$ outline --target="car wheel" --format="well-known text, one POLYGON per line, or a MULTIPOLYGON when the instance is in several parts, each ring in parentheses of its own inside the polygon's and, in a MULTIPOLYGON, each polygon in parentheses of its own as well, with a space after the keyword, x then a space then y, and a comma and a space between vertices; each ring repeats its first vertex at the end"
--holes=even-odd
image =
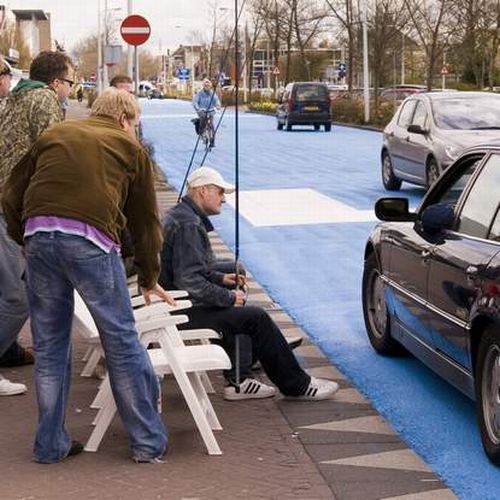
POLYGON ((282 123, 278 121, 277 124, 277 130, 283 130, 283 123, 282 123))
POLYGON ((366 258, 363 275, 362 288, 362 296, 364 320, 367 332, 370 342, 375 350, 379 353, 385 355, 397 355, 405 352, 404 348, 391 336, 390 329, 390 322, 385 299, 385 291, 379 268, 376 259, 375 253, 373 253, 366 258))
POLYGON ((326 123, 324 124, 325 132, 330 132, 331 130, 331 123, 326 123))
POLYGON ((320 129, 320 125, 318 124, 314 124, 314 130, 317 131, 320 129))
POLYGON ((427 164, 426 171, 427 187, 430 188, 435 182, 439 177, 441 172, 440 171, 439 167, 435 159, 431 157, 427 164))
POLYGON ((489 459, 497 465, 500 465, 500 352, 500 328, 493 326, 489 326, 483 333, 479 347, 476 362, 476 377, 475 375, 476 389, 477 412, 482 443, 485 451, 489 459))
POLYGON ((287 131, 291 131, 292 130, 292 126, 289 122, 287 118, 285 124, 285 127, 287 131))
POLYGON ((398 191, 401 187, 402 181, 394 175, 391 157, 387 151, 384 151, 382 158, 382 178, 383 184, 386 190, 393 191, 398 191))

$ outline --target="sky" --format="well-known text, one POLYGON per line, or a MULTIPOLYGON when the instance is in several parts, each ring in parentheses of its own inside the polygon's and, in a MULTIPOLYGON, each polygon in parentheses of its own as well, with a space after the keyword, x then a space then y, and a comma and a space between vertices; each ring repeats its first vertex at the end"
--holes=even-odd
MULTIPOLYGON (((151 36, 147 43, 143 46, 156 54, 165 52, 165 48, 175 48, 180 44, 187 45, 200 42, 192 33, 196 31, 204 33, 206 41, 210 41, 212 27, 214 22, 210 7, 217 2, 217 6, 230 7, 234 4, 231 0, 216 0, 212 2, 204 0, 133 0, 132 13, 141 15, 147 19, 151 26, 151 36)), ((91 34, 97 34, 98 0, 0 0, 0 4, 6 5, 7 10, 18 9, 40 9, 51 14, 52 37, 69 50, 80 40, 91 34)), ((122 19, 127 16, 127 0, 107 0, 108 7, 116 19, 116 24, 118 29, 122 19)), ((228 13, 218 9, 219 15, 218 23, 229 22, 228 13)), ((104 12, 105 0, 100 0, 102 12, 104 12)))

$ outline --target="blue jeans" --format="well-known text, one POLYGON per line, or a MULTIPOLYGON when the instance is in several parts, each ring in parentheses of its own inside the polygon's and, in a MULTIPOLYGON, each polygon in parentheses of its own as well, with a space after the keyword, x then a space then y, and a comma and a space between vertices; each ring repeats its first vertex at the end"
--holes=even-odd
POLYGON ((6 229, 6 222, 4 216, 0 214, 0 357, 6 352, 16 339, 28 317, 28 305, 26 293, 25 284, 22 279, 25 267, 25 261, 22 255, 20 246, 8 236, 6 229))
POLYGON ((129 437, 133 457, 144 461, 162 456, 167 448, 167 432, 157 411, 158 381, 145 349, 141 346, 135 326, 122 260, 116 252, 106 253, 82 237, 52 232, 34 234, 26 242, 27 286, 35 355, 35 382, 38 404, 39 420, 34 447, 34 460, 43 463, 58 462, 67 456, 72 442, 65 427, 65 417, 71 373, 71 353, 70 336, 74 306, 73 289, 77 290, 87 305, 96 323, 104 350, 112 389, 119 413, 129 437))

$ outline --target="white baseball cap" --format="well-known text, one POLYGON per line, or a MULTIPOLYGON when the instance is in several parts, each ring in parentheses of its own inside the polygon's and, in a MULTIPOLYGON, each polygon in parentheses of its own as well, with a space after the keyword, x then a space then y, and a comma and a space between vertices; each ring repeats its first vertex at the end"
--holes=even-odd
POLYGON ((225 193, 230 194, 235 191, 235 186, 225 181, 219 172, 212 168, 203 166, 197 169, 190 174, 187 180, 189 187, 199 187, 207 185, 214 185, 223 189, 225 193))

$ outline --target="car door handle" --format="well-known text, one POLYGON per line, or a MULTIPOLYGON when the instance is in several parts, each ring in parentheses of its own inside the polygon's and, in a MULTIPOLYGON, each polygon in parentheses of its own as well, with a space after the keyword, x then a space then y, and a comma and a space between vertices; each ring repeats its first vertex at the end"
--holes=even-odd
POLYGON ((410 142, 410 136, 406 136, 405 140, 408 142, 410 142))

